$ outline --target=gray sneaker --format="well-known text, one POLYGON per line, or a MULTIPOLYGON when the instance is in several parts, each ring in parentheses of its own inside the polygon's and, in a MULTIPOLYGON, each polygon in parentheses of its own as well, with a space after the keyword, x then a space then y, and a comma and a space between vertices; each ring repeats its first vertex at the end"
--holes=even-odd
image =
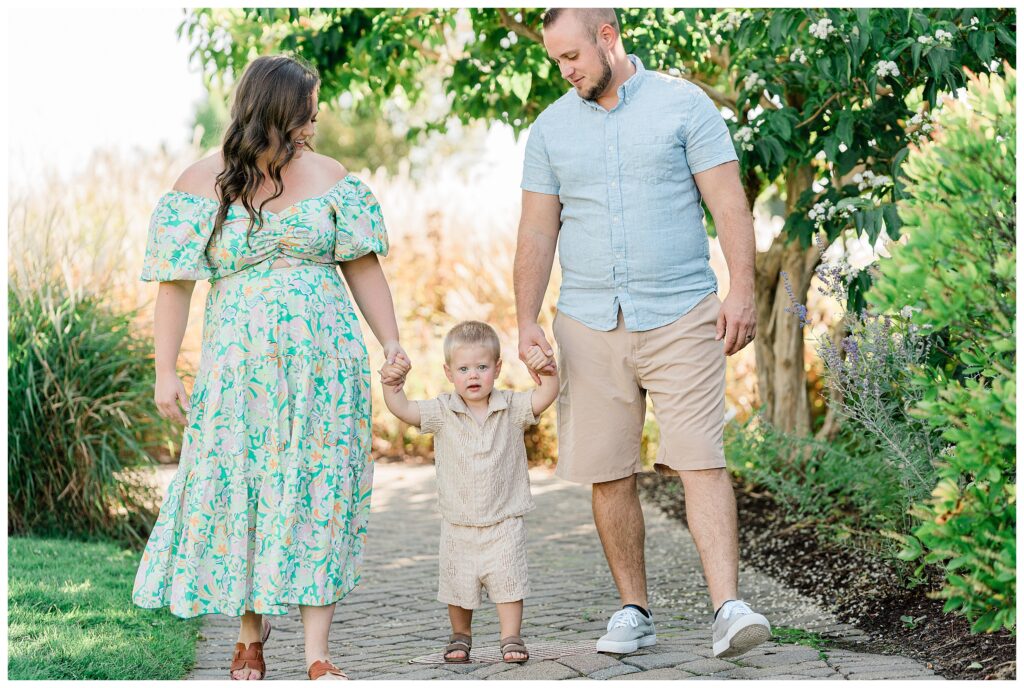
POLYGON ((725 603, 713 623, 713 653, 715 657, 733 657, 743 654, 771 637, 771 627, 765 617, 752 611, 747 604, 739 600, 732 600, 725 603))
POLYGON ((634 652, 640 648, 654 645, 657 641, 653 622, 653 618, 645 617, 642 613, 631 607, 627 607, 616 612, 612 616, 607 626, 608 632, 596 642, 596 651, 624 654, 634 652))

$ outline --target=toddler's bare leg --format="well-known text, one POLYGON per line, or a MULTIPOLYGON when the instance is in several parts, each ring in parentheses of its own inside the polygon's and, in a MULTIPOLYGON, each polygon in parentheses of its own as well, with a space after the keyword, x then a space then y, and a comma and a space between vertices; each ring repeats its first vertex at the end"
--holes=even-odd
MULTIPOLYGON (((505 603, 497 603, 496 605, 500 628, 500 638, 506 638, 510 636, 520 636, 522 618, 523 604, 522 600, 517 601, 505 603)), ((526 655, 520 652, 509 652, 507 656, 511 659, 523 659, 526 655)))
MULTIPOLYGON (((453 605, 448 605, 448 611, 453 633, 463 634, 468 636, 472 635, 471 627, 473 614, 473 610, 460 607, 453 605)), ((465 658, 466 654, 463 650, 454 650, 450 656, 454 659, 458 659, 465 658)))

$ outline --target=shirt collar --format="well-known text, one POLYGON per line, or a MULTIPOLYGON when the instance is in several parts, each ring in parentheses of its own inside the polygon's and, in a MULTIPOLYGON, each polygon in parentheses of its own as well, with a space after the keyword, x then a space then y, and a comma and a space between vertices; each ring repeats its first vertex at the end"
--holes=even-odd
MULTIPOLYGON (((626 103, 635 95, 643 81, 646 70, 641 60, 635 54, 629 54, 627 57, 635 68, 635 73, 628 78, 617 90, 617 94, 619 98, 619 105, 626 103)), ((595 101, 582 99, 574 88, 572 91, 576 95, 578 99, 587 104, 604 112, 604 109, 595 101)))
MULTIPOLYGON (((488 416, 494 412, 508 409, 508 404, 504 395, 495 388, 493 388, 489 396, 487 414, 488 416)), ((450 396, 450 401, 449 405, 452 411, 468 415, 470 415, 470 411, 461 396, 457 393, 453 392, 450 396)))

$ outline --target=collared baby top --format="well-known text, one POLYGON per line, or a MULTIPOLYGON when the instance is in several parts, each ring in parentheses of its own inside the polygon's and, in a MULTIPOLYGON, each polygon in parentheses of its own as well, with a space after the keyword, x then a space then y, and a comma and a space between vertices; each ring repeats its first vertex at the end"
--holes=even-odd
POLYGON ((434 434, 435 461, 441 514, 446 521, 455 525, 488 526, 532 510, 535 505, 531 496, 524 437, 525 428, 538 422, 532 411, 532 391, 518 392, 494 389, 490 394, 486 418, 482 424, 476 420, 461 397, 455 393, 444 393, 433 399, 417 402, 421 418, 420 432, 434 434))

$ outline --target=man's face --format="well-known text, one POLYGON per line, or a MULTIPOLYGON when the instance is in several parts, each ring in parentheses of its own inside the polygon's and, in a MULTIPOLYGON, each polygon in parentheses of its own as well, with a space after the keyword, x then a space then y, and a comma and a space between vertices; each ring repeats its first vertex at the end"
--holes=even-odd
POLYGON ((588 35, 586 29, 571 12, 567 12, 553 24, 544 29, 543 40, 548 55, 558 66, 562 76, 570 82, 584 100, 594 100, 603 95, 611 80, 612 72, 605 52, 595 41, 595 37, 588 35))

